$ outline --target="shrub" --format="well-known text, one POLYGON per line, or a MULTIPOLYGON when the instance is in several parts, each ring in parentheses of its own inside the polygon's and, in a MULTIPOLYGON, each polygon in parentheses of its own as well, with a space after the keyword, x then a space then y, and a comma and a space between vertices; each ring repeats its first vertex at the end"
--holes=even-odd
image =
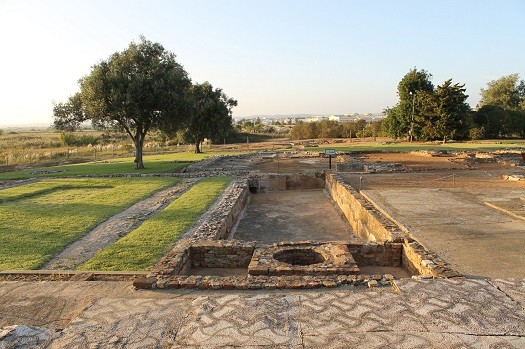
POLYGON ((91 134, 85 134, 78 136, 73 133, 68 133, 64 132, 60 133, 60 140, 64 146, 81 146, 94 145, 98 143, 99 137, 97 137, 91 134))

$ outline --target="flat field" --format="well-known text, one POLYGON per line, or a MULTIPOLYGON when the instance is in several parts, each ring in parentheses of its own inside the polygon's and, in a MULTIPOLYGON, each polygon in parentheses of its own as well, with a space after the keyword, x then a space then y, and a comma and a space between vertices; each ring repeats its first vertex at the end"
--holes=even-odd
POLYGON ((176 183, 179 179, 171 178, 122 178, 88 179, 48 179, 38 182, 17 187, 0 190, 0 270, 27 269, 36 269, 43 265, 55 254, 69 244, 83 236, 98 224, 156 191, 176 183))

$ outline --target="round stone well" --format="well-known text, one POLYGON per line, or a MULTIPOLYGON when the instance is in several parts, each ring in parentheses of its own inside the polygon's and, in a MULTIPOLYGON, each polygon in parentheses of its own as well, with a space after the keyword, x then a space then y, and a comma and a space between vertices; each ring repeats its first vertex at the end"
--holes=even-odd
POLYGON ((359 269, 354 259, 349 251, 346 243, 328 242, 319 242, 306 241, 302 242, 283 242, 271 245, 256 248, 248 267, 248 273, 251 275, 271 275, 275 276, 286 275, 347 275, 359 273, 359 269))

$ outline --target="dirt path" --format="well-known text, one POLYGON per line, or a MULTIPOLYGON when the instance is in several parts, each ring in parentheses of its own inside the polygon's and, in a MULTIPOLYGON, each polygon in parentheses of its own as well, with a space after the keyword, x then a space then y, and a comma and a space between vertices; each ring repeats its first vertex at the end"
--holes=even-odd
POLYGON ((16 180, 8 181, 0 181, 0 190, 16 187, 33 183, 37 182, 43 179, 39 178, 31 178, 29 179, 16 180))
POLYGON ((161 210, 189 189, 199 179, 185 179, 177 185, 160 191, 148 198, 137 203, 99 225, 81 239, 68 246, 64 251, 57 255, 41 268, 45 270, 69 270, 74 269, 79 265, 83 263, 93 256, 96 252, 124 236, 142 224, 142 222, 156 212, 161 210))

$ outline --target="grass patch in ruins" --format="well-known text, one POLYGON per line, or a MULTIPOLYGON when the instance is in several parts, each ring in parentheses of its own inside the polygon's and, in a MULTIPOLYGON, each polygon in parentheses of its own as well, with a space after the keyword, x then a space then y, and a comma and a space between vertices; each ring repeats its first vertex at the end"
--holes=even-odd
POLYGON ((179 179, 171 178, 119 178, 97 179, 48 179, 33 183, 0 191, 0 270, 29 269, 38 269, 69 244, 77 240, 96 226, 107 219, 158 190, 176 184, 179 179))
POLYGON ((144 161, 145 169, 137 170, 134 167, 133 158, 123 158, 107 160, 103 162, 93 162, 74 164, 33 168, 29 168, 17 171, 0 173, 0 180, 6 180, 23 179, 39 177, 60 177, 71 176, 94 175, 117 174, 140 173, 138 174, 157 173, 172 173, 180 172, 192 162, 202 160, 214 155, 220 155, 224 153, 203 153, 197 154, 185 152, 187 153, 175 153, 144 156, 144 161))
POLYGON ((139 227, 113 244, 100 251, 77 269, 84 270, 138 271, 145 270, 152 266, 166 253, 171 249, 180 235, 188 230, 211 205, 215 202, 219 195, 231 181, 232 177, 219 177, 201 180, 188 191, 164 209, 147 220, 139 227))

